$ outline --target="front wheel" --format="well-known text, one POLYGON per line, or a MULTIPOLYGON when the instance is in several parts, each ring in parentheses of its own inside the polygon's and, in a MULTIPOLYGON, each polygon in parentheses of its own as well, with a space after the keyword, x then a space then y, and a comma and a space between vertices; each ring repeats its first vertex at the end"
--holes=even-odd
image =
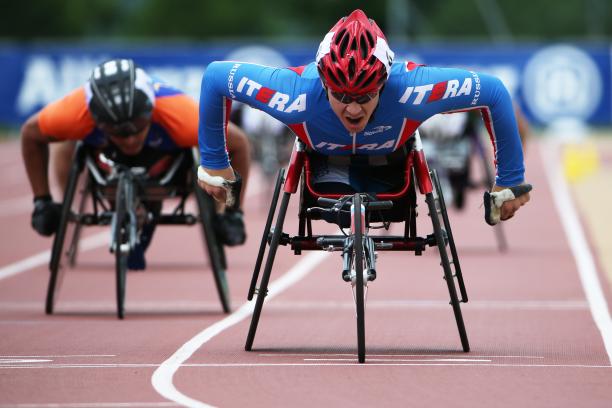
POLYGON ((117 188, 114 231, 116 278, 116 286, 117 314, 119 319, 124 319, 124 306, 126 282, 127 265, 127 261, 129 253, 129 219, 126 206, 125 186, 123 182, 120 182, 117 188))
POLYGON ((364 275, 363 277, 364 263, 363 230, 364 230, 363 219, 363 208, 361 202, 361 198, 360 194, 355 194, 353 200, 352 211, 353 259, 353 266, 355 274, 354 289, 354 293, 356 309, 357 331, 357 351, 359 363, 365 363, 365 326, 364 275))

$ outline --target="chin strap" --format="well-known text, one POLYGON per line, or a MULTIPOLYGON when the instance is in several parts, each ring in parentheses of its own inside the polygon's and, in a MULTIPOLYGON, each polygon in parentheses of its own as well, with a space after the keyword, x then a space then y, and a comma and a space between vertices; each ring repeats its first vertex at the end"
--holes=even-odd
POLYGON ((242 177, 234 169, 235 180, 227 180, 220 176, 212 176, 199 165, 197 175, 199 180, 207 184, 218 187, 223 187, 226 191, 226 201, 225 203, 226 207, 233 209, 238 209, 240 205, 240 194, 242 187, 242 177))
POLYGON ((497 192, 491 192, 485 191, 484 194, 485 220, 488 224, 493 226, 500 222, 501 218, 501 208, 504 202, 512 200, 531 191, 533 186, 529 184, 523 184, 513 187, 509 187, 497 192))

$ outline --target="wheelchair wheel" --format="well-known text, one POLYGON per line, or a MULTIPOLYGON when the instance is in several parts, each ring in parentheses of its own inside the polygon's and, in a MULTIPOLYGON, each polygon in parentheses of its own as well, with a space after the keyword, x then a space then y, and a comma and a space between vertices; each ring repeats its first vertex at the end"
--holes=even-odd
POLYGON ((468 298, 463 279, 458 255, 449 219, 447 209, 438 177, 435 170, 431 172, 431 176, 436 195, 437 195, 437 207, 442 217, 444 228, 448 242, 448 244, 451 254, 452 264, 454 268, 456 277, 458 282, 461 295, 461 302, 467 302, 468 298))
POLYGON ((365 363, 365 313, 364 290, 364 275, 363 277, 364 263, 363 232, 362 217, 362 211, 361 198, 360 194, 355 194, 353 198, 353 204, 354 208, 352 217, 353 235, 353 266, 355 274, 355 289, 354 293, 356 309, 357 333, 357 350, 359 363, 365 363))
POLYGON ((126 191, 126 187, 125 183, 130 182, 121 178, 117 190, 116 200, 114 232, 115 254, 116 282, 117 315, 119 319, 124 319, 124 306, 126 285, 127 261, 129 254, 129 226, 130 220, 127 212, 126 191))
POLYGON ((212 270, 216 287, 222 306, 224 312, 229 313, 231 309, 229 290, 226 274, 226 261, 225 252, 223 246, 219 241, 216 235, 213 227, 215 212, 215 206, 214 199, 198 186, 194 179, 193 187, 195 194, 204 242, 212 270))
POLYGON ((274 190, 266 222, 262 236, 256 261, 247 298, 250 302, 254 295, 263 259, 268 242, 274 215, 275 213, 284 177, 284 169, 281 168, 278 173, 274 190))
MULTIPOLYGON (((81 223, 76 223, 69 246, 67 252, 68 264, 72 269, 76 264, 80 237, 83 226, 81 223)), ((87 176, 87 181, 83 187, 81 193, 80 202, 78 208, 78 213, 79 215, 84 213, 87 198, 91 188, 91 179, 87 176)))
MULTIPOLYGON (((439 252, 441 263, 444 273, 444 278, 446 282, 451 300, 450 301, 454 314, 464 352, 468 352, 470 349, 466 331, 460 307, 460 301, 457 295, 457 291, 455 285, 455 280, 452 270, 446 247, 447 240, 449 239, 449 235, 443 231, 438 215, 440 213, 446 214, 446 209, 443 205, 443 197, 439 202, 440 208, 439 210, 433 192, 426 194, 425 198, 434 230, 434 234, 439 252)), ((442 197, 442 192, 438 190, 439 184, 435 170, 431 174, 438 197, 442 197)))
POLYGON ((282 198, 278 212, 275 226, 267 256, 266 261, 259 288, 255 305, 245 345, 245 351, 251 351, 258 324, 266 295, 268 290, 268 286, 275 257, 283 232, 284 221, 291 196, 290 192, 284 192, 282 198))
POLYGON ((81 172, 83 168, 83 163, 84 147, 78 144, 71 167, 61 210, 60 222, 53 241, 49 266, 50 274, 47 292, 45 308, 46 314, 53 314, 55 302, 63 278, 64 268, 62 265, 64 242, 67 236, 73 235, 73 230, 79 226, 78 217, 75 217, 73 211, 73 202, 81 172))

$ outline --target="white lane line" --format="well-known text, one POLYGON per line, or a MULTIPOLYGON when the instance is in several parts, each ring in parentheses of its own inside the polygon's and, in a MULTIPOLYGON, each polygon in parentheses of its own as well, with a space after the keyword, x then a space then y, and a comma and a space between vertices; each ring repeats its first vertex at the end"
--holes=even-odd
MULTIPOLYGON (((314 354, 304 353, 303 354, 293 353, 276 353, 274 354, 260 354, 257 356, 266 357, 290 357, 295 356, 299 357, 310 356, 318 356, 322 357, 337 356, 344 356, 356 358, 357 354, 345 353, 314 354)), ((368 357, 456 357, 456 355, 442 354, 368 354, 368 357)), ((491 356, 471 355, 462 355, 462 358, 513 358, 536 359, 543 359, 543 356, 505 356, 495 355, 491 356)))
POLYGON ((116 357, 116 355, 99 355, 95 354, 91 355, 85 354, 87 355, 9 355, 11 356, 4 355, 0 355, 0 358, 71 358, 92 357, 116 357))
MULTIPOLYGON (((442 362, 492 362, 492 360, 484 359, 390 359, 372 358, 368 357, 368 362, 373 362, 371 361, 380 362, 442 362)), ((332 358, 327 359, 325 358, 314 358, 310 359, 304 359, 304 361, 354 361, 354 359, 332 358)))
POLYGON ((90 403, 22 403, 6 405, 4 404, 0 404, 0 408, 145 408, 168 407, 177 407, 177 404, 169 402, 110 402, 108 403, 96 402, 90 403))
POLYGON ((0 364, 13 364, 20 363, 18 364, 25 363, 29 364, 34 363, 42 363, 51 362, 54 360, 46 359, 1 359, 0 357, 0 364))
MULTIPOLYGON (((29 257, 9 265, 0 268, 0 280, 5 279, 14 275, 36 268, 49 262, 51 254, 50 249, 29 257)), ((79 251, 88 251, 100 247, 109 242, 109 232, 102 232, 83 239, 79 245, 79 251)))
POLYGON ((584 232, 572 200, 567 183, 564 178, 560 164, 559 143, 550 140, 547 144, 539 144, 539 150, 541 154, 548 181, 553 195, 553 200, 556 206, 563 227, 578 268, 580 280, 588 302, 593 319, 601 334, 609 361, 612 365, 612 321, 609 310, 598 276, 597 269, 584 232))
MULTIPOLYGON (((470 366, 511 367, 516 367, 527 368, 534 367, 538 368, 542 367, 559 368, 595 368, 612 369, 612 366, 608 365, 568 364, 540 364, 518 363, 489 363, 475 362, 473 359, 466 362, 460 362, 452 363, 454 360, 447 362, 428 362, 424 363, 417 360, 407 360, 404 362, 395 362, 399 360, 390 360, 387 362, 372 362, 367 358, 365 364, 359 364, 356 358, 339 361, 347 361, 346 363, 342 362, 325 362, 281 363, 203 363, 181 364, 181 368, 237 368, 260 367, 307 367, 311 366, 320 367, 329 366, 333 367, 352 366, 365 367, 388 366, 459 366, 463 367, 470 366)), ((135 364, 99 365, 81 365, 77 364, 69 365, 65 364, 51 365, 44 364, 36 365, 24 365, 4 366, 0 365, 0 372, 4 369, 76 369, 91 368, 110 369, 127 368, 129 369, 159 367, 158 363, 146 364, 135 364)), ((179 401, 174 401, 178 404, 190 407, 207 407, 211 406, 185 396, 186 399, 179 401)))
POLYGON ((37 365, 29 364, 4 365, 0 365, 0 369, 11 368, 42 368, 46 369, 71 368, 140 368, 147 368, 158 367, 160 363, 132 363, 100 364, 92 363, 90 364, 35 364, 37 365))
MULTIPOLYGON (((225 330, 235 325, 253 313, 255 300, 244 304, 232 314, 203 330, 177 350, 174 354, 160 365, 154 373, 151 379, 151 383, 156 391, 165 398, 185 406, 201 408, 207 408, 211 406, 189 397, 177 390, 173 383, 173 377, 176 372, 183 364, 188 359, 204 344, 225 330)), ((304 257, 285 274, 270 284, 268 289, 267 302, 303 278, 324 260, 330 256, 328 252, 313 252, 304 257)))

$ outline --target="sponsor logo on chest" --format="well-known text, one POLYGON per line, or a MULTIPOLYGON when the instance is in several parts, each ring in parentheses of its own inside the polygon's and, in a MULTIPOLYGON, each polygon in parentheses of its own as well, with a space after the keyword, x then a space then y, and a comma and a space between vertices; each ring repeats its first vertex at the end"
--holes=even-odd
POLYGON ((454 79, 433 84, 427 84, 416 86, 408 86, 398 102, 404 104, 409 103, 415 105, 419 105, 423 103, 429 103, 445 99, 458 97, 464 95, 471 95, 473 90, 475 90, 474 97, 471 104, 474 105, 476 104, 480 95, 480 79, 476 73, 472 72, 472 77, 465 78, 462 80, 454 79))
POLYGON ((306 94, 301 94, 292 100, 290 95, 282 93, 273 89, 264 86, 244 76, 239 82, 236 91, 240 93, 243 93, 250 97, 254 96, 256 100, 267 105, 269 107, 285 113, 302 112, 306 110, 306 94))

